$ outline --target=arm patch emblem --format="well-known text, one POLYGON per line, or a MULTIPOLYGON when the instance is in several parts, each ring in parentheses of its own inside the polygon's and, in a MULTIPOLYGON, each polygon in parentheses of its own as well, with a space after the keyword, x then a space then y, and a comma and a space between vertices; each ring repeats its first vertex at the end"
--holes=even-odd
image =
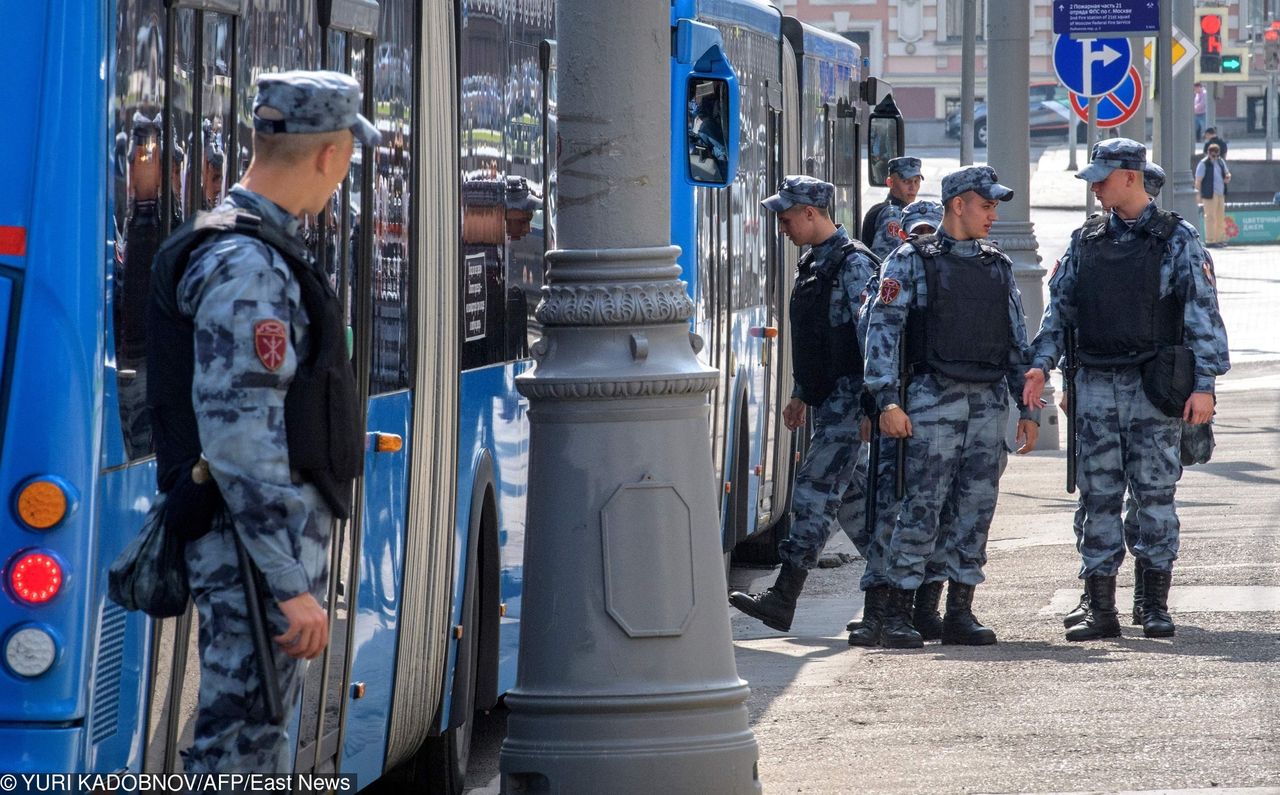
POLYGON ((275 372, 282 366, 285 360, 287 345, 287 336, 284 324, 279 319, 263 319, 254 324, 254 349, 259 360, 268 371, 275 372))
POLYGON ((885 304, 892 304, 900 294, 901 290, 901 286, 898 280, 892 278, 888 278, 883 280, 880 287, 879 298, 880 303, 885 304))

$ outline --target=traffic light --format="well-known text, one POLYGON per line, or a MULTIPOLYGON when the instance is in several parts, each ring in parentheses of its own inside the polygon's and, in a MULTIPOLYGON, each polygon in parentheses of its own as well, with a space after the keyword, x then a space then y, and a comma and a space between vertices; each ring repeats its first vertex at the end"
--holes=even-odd
POLYGON ((1271 72, 1280 71, 1280 21, 1273 21, 1263 34, 1264 42, 1264 67, 1266 71, 1271 72))
POLYGON ((1225 9, 1197 9, 1196 13, 1199 33, 1200 33, 1199 48, 1200 52, 1199 65, 1201 74, 1218 74, 1222 72, 1223 43, 1226 36, 1225 9))

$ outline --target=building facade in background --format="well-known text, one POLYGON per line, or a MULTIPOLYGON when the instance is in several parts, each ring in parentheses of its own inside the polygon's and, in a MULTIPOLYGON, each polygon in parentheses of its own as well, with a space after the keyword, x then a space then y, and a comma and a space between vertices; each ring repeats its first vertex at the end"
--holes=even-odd
MULTIPOLYGON (((774 0, 787 13, 817 27, 843 35, 859 44, 869 61, 868 74, 883 76, 895 86, 894 96, 905 118, 914 122, 907 128, 931 137, 940 131, 946 115, 959 106, 960 90, 963 0, 774 0), (931 132, 930 121, 939 127, 931 132)), ((1249 83, 1218 83, 1214 107, 1216 122, 1231 136, 1262 132, 1260 105, 1266 83, 1259 56, 1253 61, 1253 78, 1249 83)), ((1056 82, 1052 61, 1052 0, 1027 0, 1032 4, 1029 83, 1056 82)), ((1247 46, 1249 24, 1262 28, 1270 18, 1280 18, 1280 0, 1233 0, 1219 3, 1197 2, 1197 6, 1215 5, 1227 8, 1227 36, 1229 47, 1247 46)), ((985 32, 986 0, 978 0, 977 84, 974 91, 979 98, 984 97, 987 66, 985 32)))

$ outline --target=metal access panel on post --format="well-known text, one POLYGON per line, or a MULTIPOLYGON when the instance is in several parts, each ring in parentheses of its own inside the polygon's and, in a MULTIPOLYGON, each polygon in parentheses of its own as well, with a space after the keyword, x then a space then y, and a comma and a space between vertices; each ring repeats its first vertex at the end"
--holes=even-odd
POLYGON ((1057 0, 1053 6, 1053 33, 1070 37, 1091 38, 1104 35, 1112 36, 1142 35, 1159 32, 1159 0, 1113 0, 1103 3, 1096 0, 1057 0))

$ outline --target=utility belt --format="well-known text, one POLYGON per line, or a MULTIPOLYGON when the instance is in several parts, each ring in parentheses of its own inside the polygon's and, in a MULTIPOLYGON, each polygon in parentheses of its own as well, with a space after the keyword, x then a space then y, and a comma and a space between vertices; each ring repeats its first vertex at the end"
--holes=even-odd
POLYGON ((1165 415, 1171 417, 1182 417, 1186 402, 1194 390, 1195 358, 1191 350, 1182 344, 1161 344, 1155 350, 1096 358, 1080 351, 1080 368, 1090 371, 1103 372, 1116 372, 1135 369, 1140 371, 1144 393, 1153 405, 1165 415))

